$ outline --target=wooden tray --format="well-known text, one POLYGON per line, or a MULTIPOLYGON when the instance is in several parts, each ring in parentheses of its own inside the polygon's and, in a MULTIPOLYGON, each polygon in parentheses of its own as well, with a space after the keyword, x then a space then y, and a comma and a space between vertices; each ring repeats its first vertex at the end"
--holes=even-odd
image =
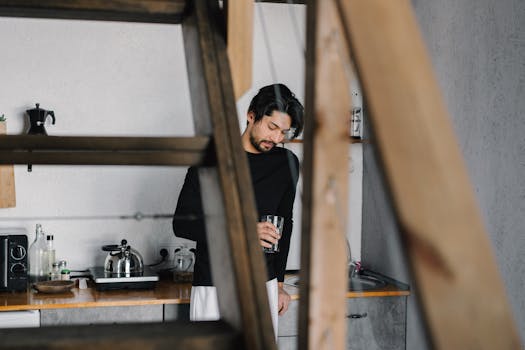
POLYGON ((61 293, 70 291, 74 286, 75 282, 71 280, 54 280, 50 281, 43 281, 33 284, 33 288, 42 293, 61 293))

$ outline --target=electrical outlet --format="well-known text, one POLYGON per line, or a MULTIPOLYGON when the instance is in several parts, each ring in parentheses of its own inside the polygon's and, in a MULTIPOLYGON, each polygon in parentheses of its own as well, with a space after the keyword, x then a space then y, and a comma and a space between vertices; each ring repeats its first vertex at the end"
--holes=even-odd
POLYGON ((165 248, 168 252, 168 256, 166 257, 167 261, 172 259, 174 255, 175 249, 180 248, 185 245, 186 246, 191 249, 196 247, 196 243, 192 241, 188 241, 184 240, 186 241, 178 241, 162 242, 158 244, 154 255, 156 257, 161 257, 160 251, 165 248))
POLYGON ((155 252, 154 256, 157 258, 161 258, 161 253, 160 253, 162 249, 166 249, 168 253, 166 259, 170 260, 173 258, 174 252, 175 249, 181 245, 175 242, 165 242, 163 243, 159 243, 156 248, 154 254, 155 252))

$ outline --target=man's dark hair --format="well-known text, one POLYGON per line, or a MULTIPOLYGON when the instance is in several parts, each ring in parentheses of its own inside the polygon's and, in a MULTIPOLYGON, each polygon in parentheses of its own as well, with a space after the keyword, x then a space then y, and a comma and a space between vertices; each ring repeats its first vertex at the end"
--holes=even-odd
POLYGON ((270 116, 276 110, 288 114, 291 118, 291 127, 295 129, 292 139, 293 138, 297 137, 302 131, 304 124, 304 108, 302 105, 288 87, 283 84, 273 84, 261 88, 257 94, 252 99, 247 112, 253 112, 255 116, 254 122, 258 122, 265 116, 270 116))

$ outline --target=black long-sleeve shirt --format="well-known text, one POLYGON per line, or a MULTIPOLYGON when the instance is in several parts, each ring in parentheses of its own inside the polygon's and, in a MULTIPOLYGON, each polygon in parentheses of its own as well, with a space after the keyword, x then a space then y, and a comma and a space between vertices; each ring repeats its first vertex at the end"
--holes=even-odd
MULTIPOLYGON (((275 146, 270 152, 255 154, 246 152, 248 159, 252 180, 257 208, 259 216, 266 215, 278 215, 284 217, 283 233, 279 243, 280 252, 265 255, 268 274, 268 280, 275 278, 283 282, 290 244, 293 222, 293 208, 299 171, 299 161, 295 154, 287 149, 275 146)), ((210 264, 203 213, 200 187, 197 169, 191 166, 187 172, 184 184, 180 193, 173 221, 173 228, 176 236, 196 241, 196 257, 195 261, 193 285, 198 286, 213 286, 211 275, 210 264)))

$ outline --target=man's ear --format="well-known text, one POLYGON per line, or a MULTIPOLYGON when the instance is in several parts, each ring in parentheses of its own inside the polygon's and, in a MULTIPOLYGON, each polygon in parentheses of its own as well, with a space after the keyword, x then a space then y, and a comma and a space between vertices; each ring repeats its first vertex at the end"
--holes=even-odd
POLYGON ((251 111, 247 113, 247 123, 250 124, 250 123, 253 124, 255 120, 255 116, 254 112, 251 111))

